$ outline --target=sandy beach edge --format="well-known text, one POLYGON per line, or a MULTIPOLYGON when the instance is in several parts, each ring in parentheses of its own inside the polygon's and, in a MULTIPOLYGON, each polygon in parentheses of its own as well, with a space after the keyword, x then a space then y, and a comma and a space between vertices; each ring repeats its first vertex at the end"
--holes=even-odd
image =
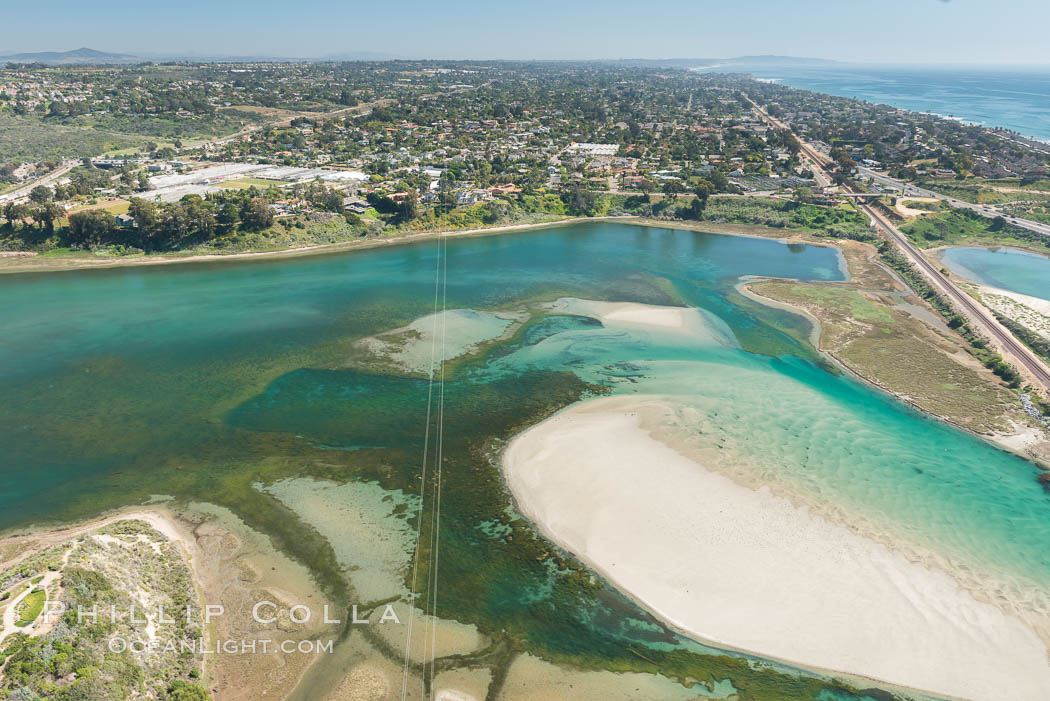
MULTIPOLYGON (((180 517, 175 511, 160 504, 136 504, 108 511, 86 520, 79 520, 68 522, 42 522, 0 531, 0 541, 38 543, 39 547, 24 551, 19 556, 0 562, 0 567, 13 567, 37 551, 58 543, 124 520, 141 520, 179 546, 185 556, 192 557, 196 552, 196 544, 188 529, 191 524, 180 517)), ((196 574, 193 563, 189 562, 192 571, 196 574)))
MULTIPOLYGON (((605 452, 601 471, 617 472, 630 452, 629 443, 646 444, 646 452, 656 448, 673 453, 676 459, 691 463, 691 469, 723 481, 732 489, 750 492, 769 503, 784 502, 801 518, 819 522, 896 559, 900 566, 925 571, 923 575, 956 585, 948 573, 928 568, 874 540, 870 540, 801 507, 788 498, 776 495, 764 487, 758 491, 737 483, 719 472, 708 470, 652 435, 640 425, 636 409, 653 397, 603 397, 572 405, 544 421, 524 430, 507 443, 501 457, 502 476, 517 510, 545 537, 579 558, 622 592, 671 628, 701 643, 777 662, 827 678, 837 678, 863 687, 875 683, 882 687, 908 693, 916 698, 999 699, 998 690, 970 693, 949 682, 930 685, 876 673, 859 666, 828 665, 827 661, 771 650, 763 645, 747 645, 731 635, 720 635, 671 612, 643 588, 625 585, 606 557, 609 550, 596 556, 572 541, 572 529, 543 513, 545 494, 529 493, 517 476, 525 462, 539 463, 558 475, 548 473, 545 477, 557 480, 567 462, 578 463, 546 447, 541 457, 528 461, 513 455, 514 448, 539 436, 542 440, 558 433, 557 423, 590 414, 603 414, 634 418, 635 426, 618 425, 604 434, 601 450, 605 452)), ((1038 658, 1045 666, 1046 683, 1050 683, 1050 668, 1047 664, 1047 647, 1038 635, 1021 622, 991 604, 973 599, 969 592, 960 588, 957 593, 986 614, 994 609, 993 617, 1011 621, 1013 640, 1003 651, 1004 656, 1017 650, 1027 650, 1029 662, 1038 658)), ((590 500, 577 499, 570 510, 574 517, 586 519, 605 508, 615 513, 617 519, 629 520, 622 503, 613 507, 590 500)), ((644 489, 639 496, 639 484, 650 483, 653 476, 634 475, 642 480, 627 480, 624 484, 629 502, 644 501, 644 489)), ((620 540, 611 553, 628 561, 636 551, 620 540)), ((561 490, 567 495, 589 494, 592 483, 583 483, 561 490)), ((664 552, 664 561, 671 561, 684 550, 680 542, 664 552)), ((1009 698, 1030 699, 1042 698, 1023 691, 1009 698)), ((927 619, 943 616, 944 611, 923 611, 927 619)), ((895 587, 898 571, 883 579, 895 587)), ((593 528, 585 538, 600 537, 600 528, 593 528)), ((948 668, 942 675, 944 681, 957 672, 948 668)), ((712 596, 725 595, 729 590, 716 588, 712 596)), ((668 513, 662 503, 652 514, 668 513)), ((704 577, 700 576, 689 583, 702 586, 704 577)), ((793 636, 779 642, 794 645, 796 641, 793 636)), ((618 537, 631 538, 630 533, 619 532, 618 537)), ((985 680, 986 685, 994 686, 997 682, 985 680)), ((593 479, 597 473, 592 470, 587 475, 593 479)), ((925 661, 920 660, 915 665, 925 666, 925 661)), ((736 563, 748 561, 746 555, 736 563)), ((676 485, 681 491, 686 485, 676 485)), ((574 525, 586 529, 587 525, 574 525)))
POLYGON ((1043 470, 1050 470, 1050 464, 1030 453, 1029 446, 1042 440, 1042 434, 1037 428, 1019 426, 1013 433, 979 433, 948 418, 928 410, 910 398, 881 384, 876 380, 861 374, 840 358, 821 344, 822 323, 807 310, 789 303, 767 297, 753 290, 749 285, 767 280, 792 280, 783 278, 750 277, 739 282, 735 287, 741 295, 757 303, 801 316, 811 324, 809 342, 821 355, 827 358, 839 369, 854 379, 907 405, 925 416, 955 428, 1036 465, 1043 470))
POLYGON ((774 240, 786 243, 803 242, 809 245, 837 248, 833 242, 812 241, 806 232, 765 227, 758 225, 715 222, 686 222, 628 215, 590 217, 569 217, 543 222, 533 222, 469 229, 414 232, 386 238, 355 240, 274 250, 233 253, 180 254, 171 256, 151 255, 106 258, 86 257, 47 258, 45 263, 35 264, 41 259, 29 252, 10 252, 5 256, 0 256, 0 275, 73 271, 176 264, 277 259, 330 254, 402 245, 440 238, 453 238, 521 233, 559 226, 601 221, 712 234, 774 240), (13 261, 34 261, 19 265, 13 261))

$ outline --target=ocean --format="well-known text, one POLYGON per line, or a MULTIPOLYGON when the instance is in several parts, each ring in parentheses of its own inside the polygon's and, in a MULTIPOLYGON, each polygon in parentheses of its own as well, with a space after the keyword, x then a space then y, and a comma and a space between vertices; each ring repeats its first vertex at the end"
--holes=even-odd
POLYGON ((865 65, 848 63, 805 66, 749 65, 717 66, 701 70, 750 73, 758 78, 802 89, 885 104, 918 112, 929 112, 989 127, 1001 127, 1050 143, 1050 67, 996 67, 896 65, 865 65))

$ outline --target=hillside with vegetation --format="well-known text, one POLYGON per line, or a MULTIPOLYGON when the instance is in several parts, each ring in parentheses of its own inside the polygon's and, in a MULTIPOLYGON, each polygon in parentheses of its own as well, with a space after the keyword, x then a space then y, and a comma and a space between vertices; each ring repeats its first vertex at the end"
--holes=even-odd
POLYGON ((91 531, 37 553, 0 573, 0 590, 5 601, 14 602, 27 588, 33 590, 20 601, 15 632, 4 630, 0 650, 0 698, 57 701, 120 699, 153 699, 171 701, 206 701, 211 697, 200 683, 204 663, 199 643, 204 633, 199 618, 200 606, 189 568, 174 544, 142 521, 124 520, 91 531), (157 624, 160 606, 171 623, 157 624))

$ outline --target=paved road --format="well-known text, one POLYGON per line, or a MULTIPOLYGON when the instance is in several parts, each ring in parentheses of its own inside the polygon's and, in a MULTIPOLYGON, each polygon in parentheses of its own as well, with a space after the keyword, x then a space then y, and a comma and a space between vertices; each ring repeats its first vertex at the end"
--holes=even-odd
POLYGON ((75 167, 81 163, 80 161, 67 161, 59 168, 40 178, 22 185, 15 189, 0 195, 0 203, 5 203, 14 200, 19 200, 28 196, 32 189, 40 185, 48 185, 66 174, 75 167))
POLYGON ((879 227, 893 240, 938 288, 943 292, 959 307, 963 309, 965 314, 971 321, 975 321, 985 334, 997 342, 1005 356, 1013 356, 1014 361, 1025 368, 1046 388, 1050 391, 1050 369, 1030 349, 1015 338, 990 312, 946 278, 921 253, 884 215, 867 205, 860 205, 875 221, 879 227))
MULTIPOLYGON (((979 331, 990 338, 1004 356, 1014 364, 1022 367, 1045 388, 1050 390, 1050 369, 1026 346, 1020 342, 986 309, 942 274, 887 218, 869 204, 858 202, 857 206, 868 215, 879 229, 895 243, 932 284, 946 295, 979 331)), ((800 139, 803 154, 815 167, 830 176, 829 168, 831 160, 800 139)), ((768 123, 780 129, 788 129, 786 125, 772 117, 754 102, 748 99, 760 116, 768 123)), ((848 191, 857 193, 862 192, 849 186, 848 191)))
POLYGON ((948 203, 953 207, 969 210, 988 218, 1003 217, 1012 224, 1046 236, 1050 236, 1050 225, 1023 218, 1005 215, 994 208, 964 201, 923 188, 912 185, 864 167, 859 167, 858 172, 865 177, 871 177, 873 181, 883 186, 901 190, 906 195, 910 195, 936 198, 948 203))
MULTIPOLYGON (((382 99, 375 101, 324 113, 309 113, 305 112, 283 117, 258 125, 252 125, 227 136, 195 143, 194 148, 219 146, 268 127, 287 127, 295 117, 306 117, 322 121, 349 115, 357 116, 368 113, 375 107, 393 105, 394 99, 382 99)), ((49 185, 82 163, 80 160, 66 161, 60 168, 42 177, 0 195, 0 204, 26 199, 33 188, 39 185, 49 185)))

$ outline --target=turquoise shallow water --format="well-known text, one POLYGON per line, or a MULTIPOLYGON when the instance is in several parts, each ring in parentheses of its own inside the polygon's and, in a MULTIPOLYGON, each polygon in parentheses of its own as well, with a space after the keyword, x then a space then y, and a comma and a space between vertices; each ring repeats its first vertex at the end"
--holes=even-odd
MULTIPOLYGON (((1050 498, 1035 481, 1035 467, 818 365, 797 316, 755 306, 733 290, 741 274, 841 280, 841 258, 834 249, 683 231, 597 222, 509 235, 448 240, 448 309, 512 309, 566 297, 700 306, 727 341, 684 342, 681 335, 609 327, 571 313, 535 318, 517 335, 460 368, 445 384, 446 487, 441 578, 448 578, 441 614, 522 636, 551 654, 607 658, 623 655, 624 638, 660 651, 681 643, 608 588, 578 603, 575 583, 543 564, 542 547, 520 529, 507 541, 486 525, 505 519, 508 502, 485 456, 491 436, 506 437, 539 416, 580 397, 581 380, 620 392, 669 394, 696 411, 695 426, 720 444, 734 466, 759 479, 786 485, 870 532, 909 542, 1008 595, 1041 604, 1050 588, 1050 498)), ((215 501, 234 509, 324 575, 328 551, 289 529, 287 516, 250 485, 298 473, 333 479, 369 479, 399 490, 414 486, 425 427, 427 382, 347 368, 344 361, 355 338, 402 326, 433 311, 437 242, 317 257, 0 277, 4 322, 0 343, 0 478, 0 529, 48 518, 68 519, 160 494, 215 501)))
POLYGON ((1043 299, 1050 300, 1050 257, 1044 255, 1006 248, 954 247, 943 250, 941 260, 952 271, 975 282, 1043 299))
MULTIPOLYGON (((568 365, 589 382, 610 382, 617 394, 659 394, 692 411, 681 425, 701 448, 717 446, 717 460, 726 470, 750 481, 777 485, 879 540, 897 543, 922 556, 933 555, 973 587, 1017 601, 1038 602, 1039 608, 1050 607, 1050 549, 1044 547, 1050 534, 1050 496, 1036 484, 1032 465, 968 435, 921 415, 897 401, 847 377, 834 375, 792 356, 772 357, 745 352, 732 343, 649 330, 586 327, 556 334, 494 363, 490 369, 568 365)), ((715 318, 716 338, 722 334, 721 318, 715 318)))

